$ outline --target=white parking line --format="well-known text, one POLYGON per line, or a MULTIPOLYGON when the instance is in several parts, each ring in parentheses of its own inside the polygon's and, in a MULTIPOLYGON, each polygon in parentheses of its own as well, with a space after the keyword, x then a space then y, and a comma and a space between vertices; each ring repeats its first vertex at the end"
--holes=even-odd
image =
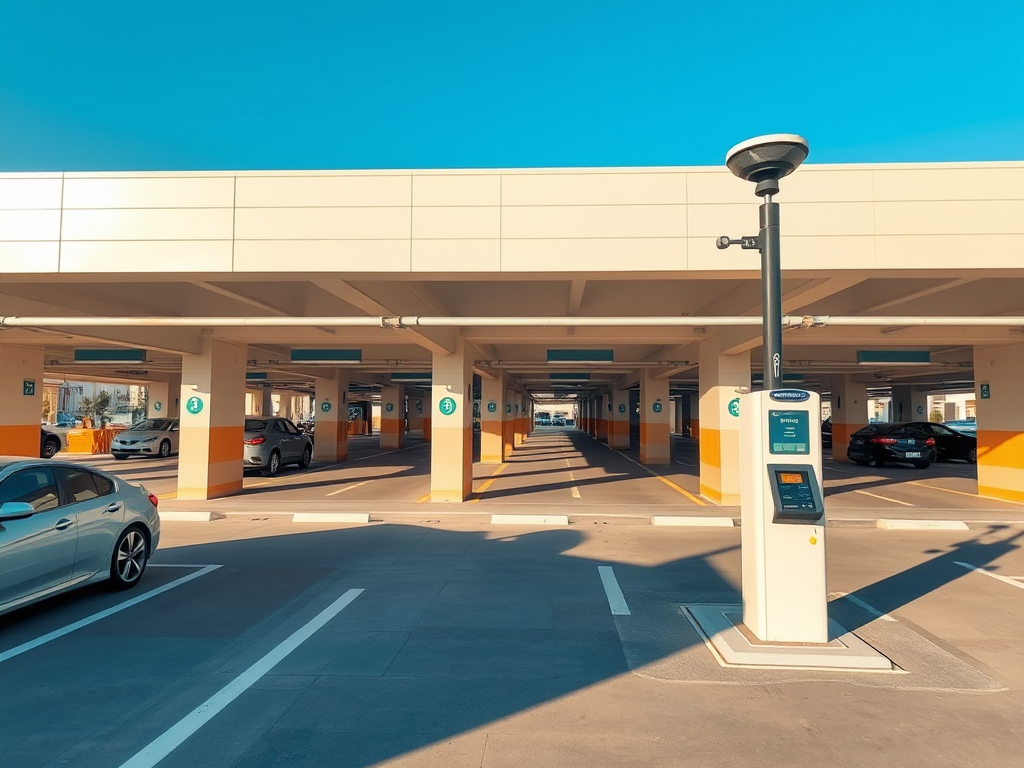
POLYGON ((855 490, 854 492, 872 497, 878 499, 910 507, 914 507, 915 505, 910 503, 875 494, 862 490, 855 490))
MULTIPOLYGON (((190 566, 201 569, 197 571, 117 605, 92 615, 35 639, 22 644, 0 654, 0 662, 6 661, 58 638, 110 616, 195 579, 221 567, 219 564, 190 566)), ((162 567, 191 567, 182 565, 166 565, 162 567)))
POLYGON ((888 614, 881 612, 866 602, 857 597, 844 592, 834 593, 840 597, 844 598, 855 604, 875 616, 885 621, 894 622, 898 620, 888 614))
POLYGON ((123 764, 120 768, 151 768, 156 765, 267 673, 353 601, 365 590, 361 589, 350 589, 326 608, 219 691, 123 764))
POLYGON ((973 566, 965 562, 953 561, 958 565, 967 569, 1006 583, 1017 588, 1024 589, 1024 583, 1014 580, 1013 578, 1000 575, 979 567, 973 566))
POLYGON ((609 605, 612 615, 631 615, 623 594, 618 584, 612 566, 598 566, 599 573, 604 587, 609 605))
POLYGON ((676 459, 675 463, 685 466, 691 467, 695 467, 697 465, 689 463, 676 459))
POLYGON ((367 480, 356 484, 346 486, 338 490, 331 492, 325 495, 328 497, 334 496, 359 487, 368 483, 372 481, 367 480))

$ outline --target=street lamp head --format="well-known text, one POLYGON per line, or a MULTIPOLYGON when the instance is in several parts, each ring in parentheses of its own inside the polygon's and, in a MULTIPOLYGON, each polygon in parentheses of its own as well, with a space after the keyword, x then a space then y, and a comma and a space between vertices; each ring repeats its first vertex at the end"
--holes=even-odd
POLYGON ((760 196, 777 193, 779 189, 778 180, 792 173, 807 157, 809 150, 806 140, 796 134, 771 134, 750 139, 735 145, 726 155, 726 166, 738 177, 758 184, 754 192, 760 196))

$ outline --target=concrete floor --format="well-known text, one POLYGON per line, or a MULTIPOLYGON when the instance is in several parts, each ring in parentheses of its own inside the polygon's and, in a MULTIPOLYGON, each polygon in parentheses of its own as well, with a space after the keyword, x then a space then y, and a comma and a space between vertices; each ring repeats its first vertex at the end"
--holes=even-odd
MULTIPOLYGON (((767 678, 762 670, 722 670, 690 638, 673 634, 652 614, 649 634, 670 638, 660 657, 693 652, 717 671, 718 679, 670 680, 637 667, 610 608, 596 567, 610 564, 633 607, 679 594, 736 598, 740 567, 738 530, 680 530, 637 526, 548 529, 438 525, 310 526, 234 517, 208 524, 165 523, 162 546, 138 589, 116 595, 91 587, 0 618, 0 723, 0 754, 10 767, 156 765, 143 755, 148 746, 179 740, 160 766, 445 766, 866 766, 1006 766, 1024 749, 1021 715, 1024 696, 1024 590, 1014 578, 1001 581, 956 565, 960 560, 1007 577, 1024 577, 1023 531, 1009 528, 952 533, 838 529, 829 533, 829 590, 855 594, 988 685, 939 687, 923 672, 868 680, 854 673, 828 680, 767 678), (188 715, 223 690, 352 588, 364 591, 200 726, 190 729, 188 715), (208 563, 221 567, 11 658, 10 650, 186 577, 208 563)), ((879 624, 864 614, 861 632, 879 624)))

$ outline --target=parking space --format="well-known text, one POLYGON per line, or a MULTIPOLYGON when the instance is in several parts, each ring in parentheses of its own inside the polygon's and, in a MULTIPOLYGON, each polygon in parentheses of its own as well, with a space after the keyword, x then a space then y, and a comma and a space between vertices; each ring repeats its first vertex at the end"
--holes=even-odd
MULTIPOLYGON (((766 765, 824 765, 835 750, 848 765, 867 765, 898 739, 904 764, 1001 764, 1024 743, 1018 724, 1024 685, 1024 664, 1016 641, 1024 631, 1024 590, 957 565, 963 561, 1006 576, 1024 575, 1019 531, 998 528, 961 534, 841 530, 830 533, 829 588, 850 595, 939 644, 949 663, 971 670, 971 688, 935 690, 924 673, 865 677, 801 673, 800 683, 770 671, 721 670, 706 649, 681 636, 666 647, 646 646, 660 666, 634 668, 636 648, 624 645, 622 620, 612 615, 599 567, 611 567, 635 616, 661 598, 736 600, 740 576, 739 532, 628 528, 594 530, 385 525, 350 528, 324 525, 297 533, 290 525, 233 518, 214 525, 168 524, 152 566, 135 592, 118 595, 87 589, 1 618, 0 653, 214 564, 215 570, 1 663, 4 763, 19 766, 231 766, 510 765, 679 765, 681 754, 696 764, 745 764, 755 759, 766 765), (671 684, 658 676, 665 665, 694 654, 729 683, 671 684), (750 738, 735 738, 739 721, 750 738)), ((679 612, 643 614, 646 630, 654 638, 679 612)))

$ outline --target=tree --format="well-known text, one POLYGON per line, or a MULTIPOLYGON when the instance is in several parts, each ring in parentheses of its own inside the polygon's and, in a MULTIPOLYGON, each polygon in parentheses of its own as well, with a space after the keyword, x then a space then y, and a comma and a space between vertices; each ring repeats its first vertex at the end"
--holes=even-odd
POLYGON ((79 412, 83 419, 88 417, 94 420, 99 420, 102 426, 106 425, 111 398, 110 393, 104 390, 94 397, 82 397, 79 403, 79 412))

